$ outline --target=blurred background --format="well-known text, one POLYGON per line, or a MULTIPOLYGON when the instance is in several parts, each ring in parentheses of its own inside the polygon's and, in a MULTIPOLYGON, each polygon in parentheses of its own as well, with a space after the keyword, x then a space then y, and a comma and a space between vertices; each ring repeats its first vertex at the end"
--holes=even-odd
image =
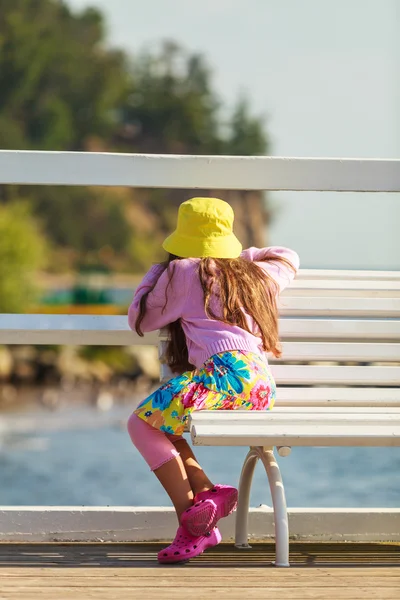
MULTIPOLYGON (((189 0, 0 0, 0 149, 23 149, 200 154, 400 158, 400 4, 394 0, 204 0, 200 3, 189 0)), ((130 443, 124 424, 133 407, 158 383, 157 351, 153 348, 57 347, 0 346, 0 505, 166 505, 169 501, 130 443)), ((30 313, 125 314, 137 282, 153 262, 162 259, 161 242, 174 225, 177 205, 193 194, 188 190, 144 190, 123 188, 0 186, 0 313, 30 313)), ((398 194, 268 193, 226 191, 217 193, 235 208, 237 233, 245 246, 277 244, 296 248, 306 268, 400 269, 400 204, 398 194)), ((297 449, 281 463, 290 506, 399 506, 400 449, 297 449)), ((202 448, 198 455, 215 480, 234 484, 239 476, 241 449, 218 449, 219 459, 215 464, 215 449, 202 448)), ((253 491, 252 504, 270 503, 264 477, 258 472, 253 491)))

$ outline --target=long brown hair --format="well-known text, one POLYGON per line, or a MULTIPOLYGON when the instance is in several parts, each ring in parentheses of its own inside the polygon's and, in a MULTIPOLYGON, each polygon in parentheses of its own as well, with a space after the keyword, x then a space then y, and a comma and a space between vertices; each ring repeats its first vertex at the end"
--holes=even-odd
MULTIPOLYGON (((198 272, 204 296, 204 305, 206 314, 209 318, 240 327, 250 333, 255 333, 260 336, 263 350, 272 353, 276 358, 281 355, 278 330, 278 319, 277 296, 280 288, 273 278, 255 263, 239 257, 235 259, 202 258, 199 263, 198 272), (220 310, 218 314, 211 308, 211 300, 214 295, 218 298, 220 310), (251 316, 259 331, 252 331, 247 320, 251 316)), ((168 325, 168 343, 164 359, 174 373, 195 369, 189 361, 185 334, 180 319, 168 325)), ((147 297, 154 288, 156 284, 141 298, 135 328, 138 335, 143 336, 141 325, 146 312, 147 297)), ((161 264, 160 275, 167 269, 169 273, 169 280, 166 292, 171 284, 178 257, 170 254, 168 259, 161 264)), ((262 262, 279 262, 295 270, 293 266, 287 259, 268 253, 262 262)))

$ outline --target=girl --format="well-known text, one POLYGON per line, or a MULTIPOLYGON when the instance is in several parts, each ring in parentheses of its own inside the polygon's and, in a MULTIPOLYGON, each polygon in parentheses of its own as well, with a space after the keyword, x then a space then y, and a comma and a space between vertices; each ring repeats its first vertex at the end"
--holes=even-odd
POLYGON ((196 556, 221 541, 221 535, 216 525, 219 519, 230 514, 236 506, 238 492, 234 487, 213 484, 202 469, 182 434, 189 415, 193 410, 270 410, 274 404, 276 388, 266 357, 267 351, 279 357, 277 294, 294 279, 300 260, 294 251, 279 247, 243 250, 233 231, 233 210, 225 201, 211 198, 195 198, 180 204, 177 228, 162 244, 170 256, 166 262, 152 267, 137 289, 128 313, 129 325, 139 334, 167 327, 170 333, 166 356, 167 362, 174 373, 181 373, 162 386, 139 405, 128 421, 128 430, 132 441, 166 490, 176 510, 179 526, 174 542, 158 554, 159 562, 180 562, 196 556))

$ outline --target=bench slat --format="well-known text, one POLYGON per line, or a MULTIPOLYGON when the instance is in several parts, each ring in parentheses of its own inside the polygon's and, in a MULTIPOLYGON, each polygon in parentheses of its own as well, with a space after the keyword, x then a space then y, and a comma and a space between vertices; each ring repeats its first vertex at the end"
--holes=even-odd
MULTIPOLYGON (((400 362, 400 343, 374 343, 314 342, 294 342, 283 342, 282 347, 282 358, 277 362, 286 361, 344 361, 367 362, 400 362)), ((270 356, 269 361, 278 361, 274 357, 270 356)))
POLYGON ((313 424, 301 428, 300 425, 289 427, 285 424, 285 433, 282 433, 282 426, 278 423, 271 423, 267 433, 262 426, 254 427, 253 431, 232 432, 231 428, 220 428, 207 431, 203 428, 192 428, 192 440, 194 445, 211 446, 307 446, 327 447, 332 446, 400 447, 400 424, 394 425, 364 425, 359 426, 355 424, 338 426, 333 428, 326 424, 317 426, 313 424))
POLYGON ((291 297, 299 297, 303 296, 310 297, 328 297, 332 298, 337 297, 356 297, 369 299, 374 298, 387 298, 391 297, 400 298, 400 278, 396 278, 384 280, 376 279, 361 279, 357 277, 341 279, 330 278, 324 279, 309 279, 298 277, 283 291, 282 298, 291 297))
POLYGON ((400 386, 400 367, 390 366, 340 366, 284 365, 272 364, 271 369, 278 385, 325 385, 329 384, 367 386, 400 386))
POLYGON ((398 341, 400 338, 400 320, 368 320, 338 319, 282 318, 279 324, 281 339, 293 339, 314 340, 318 339, 362 341, 373 340, 391 340, 398 341))
POLYGON ((396 289, 365 289, 361 288, 357 289, 344 289, 338 286, 337 289, 307 287, 303 288, 299 286, 295 287, 290 286, 284 290, 281 295, 282 298, 295 297, 318 297, 341 298, 364 298, 368 299, 375 298, 400 298, 400 290, 396 289))
POLYGON ((205 412, 193 413, 190 420, 190 432, 194 444, 224 446, 237 445, 242 446, 277 446, 281 445, 298 446, 400 446, 400 410, 388 412, 380 410, 361 411, 336 409, 328 409, 328 415, 322 411, 309 411, 305 413, 291 414, 287 411, 257 412, 205 412))
POLYGON ((396 291, 400 291, 400 280, 396 279, 383 280, 350 278, 341 280, 333 279, 308 279, 296 278, 291 284, 289 289, 296 289, 341 290, 357 290, 374 291, 379 290, 396 291))
POLYGON ((369 280, 376 280, 380 281, 387 280, 395 280, 400 281, 400 271, 359 270, 347 270, 325 269, 311 269, 301 268, 297 274, 297 279, 304 279, 309 280, 313 279, 320 280, 335 279, 340 281, 348 279, 369 280))
POLYGON ((367 298, 337 297, 289 296, 280 298, 279 306, 281 316, 321 317, 325 316, 352 317, 393 318, 400 318, 400 297, 396 298, 367 298))

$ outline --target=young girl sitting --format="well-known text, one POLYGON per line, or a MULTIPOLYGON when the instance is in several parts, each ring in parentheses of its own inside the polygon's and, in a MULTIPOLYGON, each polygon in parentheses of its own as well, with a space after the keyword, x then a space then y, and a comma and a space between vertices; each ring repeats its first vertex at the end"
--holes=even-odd
POLYGON ((230 514, 236 506, 237 490, 231 486, 213 484, 202 469, 182 435, 189 415, 194 410, 271 410, 274 404, 276 389, 268 364, 266 353, 279 357, 277 295, 293 280, 299 265, 299 257, 294 251, 280 247, 244 250, 232 230, 234 217, 232 208, 224 201, 212 198, 195 198, 180 204, 177 228, 162 244, 169 255, 167 262, 152 267, 137 289, 129 311, 129 326, 139 334, 167 327, 169 336, 166 359, 175 377, 162 386, 141 403, 129 418, 128 429, 131 439, 167 492, 176 510, 179 526, 174 542, 158 554, 159 561, 165 563, 181 562, 196 556, 222 541, 217 525, 219 519, 230 514))

